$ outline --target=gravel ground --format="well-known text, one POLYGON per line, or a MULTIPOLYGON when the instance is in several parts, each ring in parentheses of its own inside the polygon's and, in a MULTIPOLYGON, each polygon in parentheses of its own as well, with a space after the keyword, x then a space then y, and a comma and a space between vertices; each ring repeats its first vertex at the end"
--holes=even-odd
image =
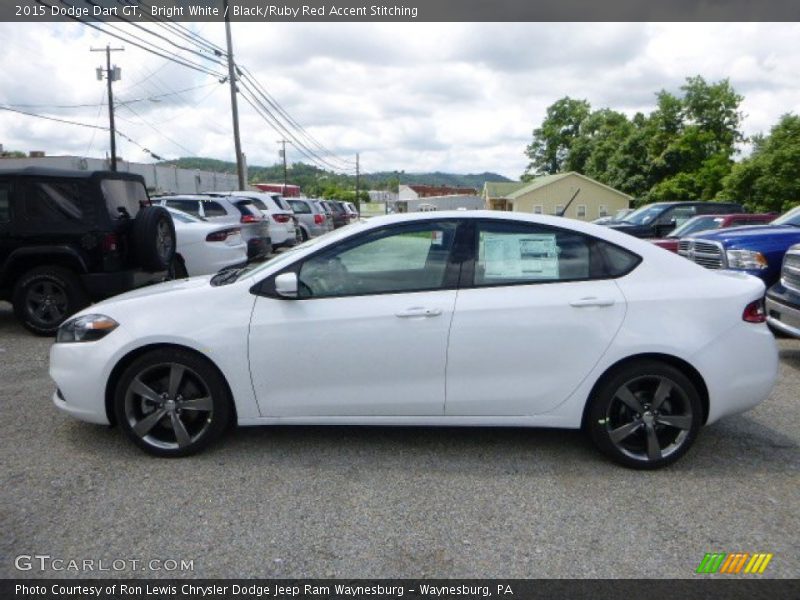
POLYGON ((0 450, 4 466, 0 475, 0 577, 77 576, 75 572, 16 571, 13 558, 22 554, 46 554, 63 559, 194 560, 194 571, 181 573, 122 571, 121 576, 268 577, 692 577, 705 552, 774 552, 765 576, 796 577, 800 571, 800 405, 800 341, 781 339, 781 378, 770 399, 752 411, 705 428, 691 452, 670 469, 652 473, 628 471, 604 460, 578 432, 545 430, 312 427, 239 429, 206 454, 181 460, 152 459, 127 442, 118 430, 80 423, 56 411, 49 401, 53 388, 47 374, 49 340, 31 336, 14 321, 9 305, 0 303, 0 450))

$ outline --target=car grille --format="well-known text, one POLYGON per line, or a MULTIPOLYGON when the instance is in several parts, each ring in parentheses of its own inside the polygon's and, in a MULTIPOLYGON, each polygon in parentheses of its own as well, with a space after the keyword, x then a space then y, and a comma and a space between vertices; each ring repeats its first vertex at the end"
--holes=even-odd
POLYGON ((781 276, 782 282, 784 286, 800 293, 800 253, 796 253, 792 252, 785 255, 781 276))
POLYGON ((707 242, 700 240, 686 239, 688 240, 680 240, 678 244, 678 254, 708 269, 723 269, 726 267, 724 254, 721 246, 711 242, 707 242))

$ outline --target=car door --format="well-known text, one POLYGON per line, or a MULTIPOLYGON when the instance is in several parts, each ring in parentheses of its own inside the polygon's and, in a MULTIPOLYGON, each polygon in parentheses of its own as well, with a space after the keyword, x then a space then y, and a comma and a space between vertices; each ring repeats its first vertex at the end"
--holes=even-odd
POLYGON ((262 415, 273 417, 314 416, 396 416, 443 415, 447 338, 456 297, 458 265, 451 260, 459 220, 450 219, 389 226, 347 238, 281 271, 292 270, 299 278, 298 299, 281 298, 274 293, 274 276, 262 282, 251 318, 249 351, 252 380, 262 415))
POLYGON ((6 178, 0 178, 0 279, 4 265, 14 246, 11 236, 12 207, 12 189, 11 180, 6 178))
POLYGON ((475 254, 458 294, 448 347, 446 415, 463 416, 522 416, 546 413, 567 399, 605 353, 622 324, 626 308, 625 299, 612 277, 631 271, 640 261, 639 257, 615 246, 576 232, 529 223, 494 221, 482 221, 476 224, 474 235, 475 254))

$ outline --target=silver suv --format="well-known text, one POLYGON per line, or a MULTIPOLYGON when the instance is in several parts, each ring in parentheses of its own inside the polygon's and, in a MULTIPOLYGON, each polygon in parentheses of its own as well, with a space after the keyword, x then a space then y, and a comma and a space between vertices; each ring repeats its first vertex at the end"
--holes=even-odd
POLYGON ((303 241, 321 235, 330 231, 330 225, 326 214, 316 201, 312 199, 303 199, 289 198, 285 200, 290 204, 295 215, 298 219, 301 235, 303 241))

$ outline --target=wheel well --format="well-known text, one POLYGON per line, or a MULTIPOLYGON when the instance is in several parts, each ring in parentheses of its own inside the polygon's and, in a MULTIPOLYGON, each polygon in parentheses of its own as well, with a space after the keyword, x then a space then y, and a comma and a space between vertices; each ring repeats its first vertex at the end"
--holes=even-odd
POLYGON ((627 357, 610 366, 595 383, 585 403, 582 420, 582 428, 585 427, 591 400, 599 389, 607 380, 629 364, 642 360, 654 360, 668 364, 676 368, 689 378, 696 388, 700 397, 703 413, 702 424, 706 423, 709 412, 709 392, 704 380, 698 371, 690 363, 672 355, 657 353, 645 353, 627 357))
POLYGON ((233 395, 229 384, 225 376, 213 361, 207 356, 189 347, 175 344, 151 344, 133 350, 120 359, 112 370, 107 382, 105 392, 105 407, 107 418, 112 426, 116 425, 116 420, 114 408, 114 396, 117 384, 124 370, 135 360, 139 357, 151 351, 166 348, 172 348, 190 352, 208 360, 221 377, 225 384, 231 401, 232 419, 232 424, 237 422, 236 406, 233 400, 233 395))
POLYGON ((18 278, 28 271, 34 268, 52 266, 64 268, 68 269, 78 274, 85 272, 79 262, 68 255, 62 254, 53 254, 45 256, 33 256, 23 257, 12 260, 0 274, 0 283, 4 288, 13 289, 18 278))

